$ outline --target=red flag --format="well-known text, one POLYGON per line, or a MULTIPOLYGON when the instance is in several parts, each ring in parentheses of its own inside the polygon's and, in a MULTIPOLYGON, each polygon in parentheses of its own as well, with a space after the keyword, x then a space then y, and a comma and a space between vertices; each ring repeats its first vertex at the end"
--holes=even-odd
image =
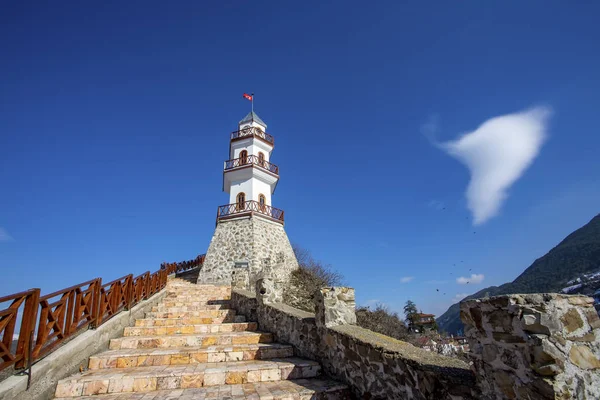
POLYGON ((250 101, 252 101, 253 97, 253 96, 246 93, 245 94, 244 92, 243 97, 246 99, 250 101))

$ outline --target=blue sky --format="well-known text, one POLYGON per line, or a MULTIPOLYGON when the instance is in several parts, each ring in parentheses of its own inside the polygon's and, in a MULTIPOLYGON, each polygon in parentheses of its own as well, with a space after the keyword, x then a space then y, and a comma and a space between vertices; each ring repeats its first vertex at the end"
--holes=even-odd
MULTIPOLYGON (((228 135, 250 108, 241 93, 256 92, 255 108, 277 140, 272 161, 280 167, 281 179, 272 204, 285 210, 288 237, 343 273, 347 285, 355 287, 359 304, 382 302, 399 311, 410 297, 425 311, 441 314, 456 296, 512 280, 534 260, 600 211, 599 129, 597 115, 600 61, 597 49, 599 3, 545 1, 513 2, 378 2, 367 7, 364 2, 213 2, 113 2, 92 5, 79 2, 11 2, 0 12, 0 241, 1 295, 39 286, 46 293, 98 276, 107 279, 157 269, 161 261, 185 260, 205 252, 212 236, 217 206, 229 201, 221 190, 222 164, 227 157, 228 135), (499 193, 497 210, 483 222, 476 220, 477 196, 465 197, 473 171, 482 171, 464 160, 504 146, 503 120, 497 120, 501 136, 487 138, 466 153, 450 154, 466 133, 474 132, 489 119, 535 108, 547 110, 536 141, 531 130, 523 130, 536 144, 517 163, 508 184, 499 193), (480 284, 458 284, 456 278, 484 275, 480 284)), ((512 131, 517 149, 522 149, 519 129, 512 131)))

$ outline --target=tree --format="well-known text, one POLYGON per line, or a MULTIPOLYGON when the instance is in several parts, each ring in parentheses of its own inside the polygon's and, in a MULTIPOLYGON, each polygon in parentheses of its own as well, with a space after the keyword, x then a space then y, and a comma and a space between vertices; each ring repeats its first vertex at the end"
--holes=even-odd
POLYGON ((418 313, 416 304, 412 301, 408 300, 405 305, 403 310, 406 318, 406 321, 411 322, 414 315, 418 313))

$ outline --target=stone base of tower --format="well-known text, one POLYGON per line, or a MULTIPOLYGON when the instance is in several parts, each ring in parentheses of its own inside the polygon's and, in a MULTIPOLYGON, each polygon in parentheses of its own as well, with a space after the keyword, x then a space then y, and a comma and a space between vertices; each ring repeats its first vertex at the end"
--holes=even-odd
POLYGON ((256 215, 242 217, 218 222, 198 278, 198 284, 208 283, 233 285, 238 288, 253 289, 256 281, 264 276, 272 276, 286 281, 291 272, 299 266, 289 240, 282 224, 267 219, 256 215))

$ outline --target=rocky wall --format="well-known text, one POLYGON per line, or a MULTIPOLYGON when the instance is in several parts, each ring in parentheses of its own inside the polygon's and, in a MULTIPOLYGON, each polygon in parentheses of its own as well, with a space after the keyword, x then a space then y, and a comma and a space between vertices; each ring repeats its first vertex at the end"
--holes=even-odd
POLYGON ((259 293, 263 288, 280 288, 273 285, 272 281, 266 284, 261 279, 257 284, 257 289, 255 293, 249 291, 233 290, 231 299, 232 305, 239 314, 245 315, 248 320, 258 322, 260 330, 273 333, 276 341, 293 344, 295 355, 315 360, 319 360, 319 340, 315 315, 286 305, 280 302, 270 304, 269 299, 278 298, 281 294, 259 293))
POLYGON ((482 393, 482 399, 600 399, 600 321, 593 305, 593 299, 583 296, 573 296, 557 294, 530 294, 501 296, 477 300, 471 300, 461 303, 461 318, 465 325, 465 333, 468 338, 478 383, 482 393))
POLYGON ((351 386, 357 398, 374 399, 424 399, 447 400, 476 399, 475 378, 468 365, 460 360, 446 357, 417 348, 409 344, 356 326, 354 288, 325 288, 315 294, 316 314, 302 311, 278 302, 281 297, 281 286, 276 280, 265 278, 257 282, 254 295, 247 291, 234 290, 232 294, 232 304, 240 314, 256 311, 255 316, 261 330, 274 333, 278 341, 292 344, 297 355, 319 361, 327 374, 351 386))
POLYGON ((256 280, 265 275, 276 276, 285 280, 291 271, 299 267, 292 248, 282 224, 268 220, 259 216, 251 216, 218 222, 209 246, 203 266, 198 278, 198 283, 207 283, 228 284, 235 283, 234 287, 253 290, 256 280))

